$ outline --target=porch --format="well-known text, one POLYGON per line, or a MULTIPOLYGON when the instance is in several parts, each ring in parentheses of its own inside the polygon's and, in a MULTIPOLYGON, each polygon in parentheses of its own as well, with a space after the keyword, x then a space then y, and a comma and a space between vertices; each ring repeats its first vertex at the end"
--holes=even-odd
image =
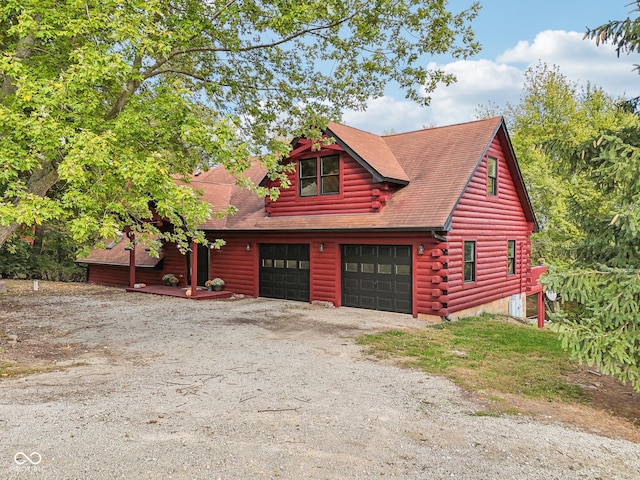
POLYGON ((177 297, 195 300, 225 299, 230 297, 234 294, 228 290, 214 291, 210 291, 202 287, 198 287, 195 292, 195 296, 190 286, 185 287, 158 285, 148 285, 141 288, 136 288, 128 287, 125 289, 127 292, 151 294, 177 297))

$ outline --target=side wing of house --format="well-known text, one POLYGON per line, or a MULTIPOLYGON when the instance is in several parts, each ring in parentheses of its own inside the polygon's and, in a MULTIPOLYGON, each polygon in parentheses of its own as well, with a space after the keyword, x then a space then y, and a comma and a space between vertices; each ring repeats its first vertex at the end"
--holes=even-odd
POLYGON ((451 229, 448 233, 448 270, 447 275, 448 311, 469 314, 481 311, 508 312, 521 317, 530 267, 530 235, 537 228, 505 128, 500 126, 457 204, 451 219, 451 229))
MULTIPOLYGON (((126 247, 126 242, 122 239, 108 243, 102 248, 93 248, 88 256, 77 258, 75 262, 87 265, 87 281, 91 283, 119 287, 129 287, 130 276, 130 252, 126 247)), ((170 271, 176 274, 179 278, 183 278, 186 272, 182 255, 178 251, 174 244, 166 244, 161 251, 159 257, 151 257, 144 248, 135 248, 136 281, 140 283, 155 284, 160 284, 164 273, 170 271)))

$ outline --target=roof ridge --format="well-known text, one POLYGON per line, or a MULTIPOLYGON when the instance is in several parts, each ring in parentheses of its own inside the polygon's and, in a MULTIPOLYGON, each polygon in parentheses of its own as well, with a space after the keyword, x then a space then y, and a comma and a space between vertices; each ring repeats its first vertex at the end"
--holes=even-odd
POLYGON ((497 116, 458 123, 454 124, 437 126, 413 130, 405 132, 394 133, 386 135, 379 136, 384 139, 392 137, 412 134, 426 131, 430 131, 461 126, 477 123, 492 121, 504 118, 499 115, 497 116))
POLYGON ((340 127, 345 127, 354 130, 358 131, 365 134, 374 136, 382 138, 384 136, 376 134, 363 129, 351 126, 344 123, 330 121, 327 125, 327 129, 331 129, 330 126, 331 124, 336 125, 340 127))

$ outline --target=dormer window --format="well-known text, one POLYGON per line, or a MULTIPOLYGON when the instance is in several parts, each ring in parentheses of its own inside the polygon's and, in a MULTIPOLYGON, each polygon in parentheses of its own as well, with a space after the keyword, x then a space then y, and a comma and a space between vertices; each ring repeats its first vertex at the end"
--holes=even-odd
POLYGON ((318 158, 303 159, 299 161, 299 195, 304 196, 331 195, 340 193, 340 155, 332 155, 318 158))

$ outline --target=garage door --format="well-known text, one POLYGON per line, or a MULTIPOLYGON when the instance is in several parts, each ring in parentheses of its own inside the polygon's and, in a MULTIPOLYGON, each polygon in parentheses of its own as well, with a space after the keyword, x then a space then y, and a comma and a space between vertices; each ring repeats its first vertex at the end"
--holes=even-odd
POLYGON ((407 313, 412 313, 412 295, 411 246, 357 245, 342 245, 342 304, 346 306, 407 313))
POLYGON ((260 244, 260 279, 259 294, 263 297, 303 301, 309 301, 309 244, 260 244))

